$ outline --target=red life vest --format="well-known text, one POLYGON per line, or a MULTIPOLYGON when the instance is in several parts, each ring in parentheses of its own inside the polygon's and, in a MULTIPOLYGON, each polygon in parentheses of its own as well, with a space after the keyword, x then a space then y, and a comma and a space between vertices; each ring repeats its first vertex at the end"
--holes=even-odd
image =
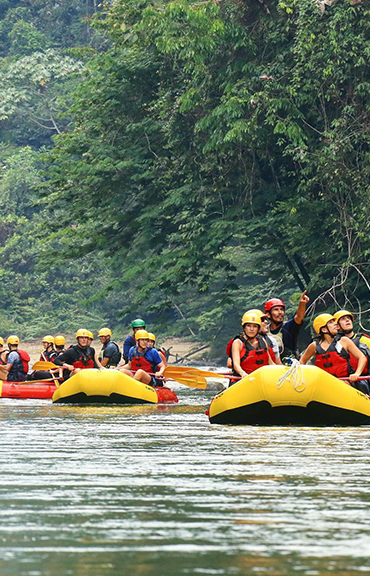
POLYGON ((158 366, 157 364, 152 364, 146 357, 146 353, 150 350, 146 350, 143 354, 139 354, 137 346, 136 346, 132 356, 131 363, 131 369, 134 371, 141 369, 148 373, 156 374, 158 366))
POLYGON ((243 336, 239 334, 238 334, 230 340, 227 344, 226 349, 226 353, 228 357, 232 358, 232 346, 233 342, 237 339, 239 339, 243 341, 243 336))
POLYGON ((323 349, 320 343, 316 339, 316 354, 315 365, 336 377, 348 377, 353 371, 350 362, 350 354, 339 344, 340 337, 334 339, 326 351, 323 349))
POLYGON ((7 357, 9 353, 9 350, 4 350, 4 351, 0 353, 0 365, 6 365, 7 363, 7 357), (2 359, 3 353, 5 357, 5 360, 2 359))
POLYGON ((23 369, 26 375, 28 373, 29 367, 30 356, 27 351, 22 350, 18 349, 17 348, 16 353, 17 351, 22 361, 23 367, 23 369))
POLYGON ((77 360, 73 364, 74 368, 86 369, 90 368, 94 368, 95 364, 94 358, 94 354, 93 350, 88 346, 85 350, 82 349, 77 345, 70 346, 77 352, 79 356, 77 360))
POLYGON ((270 348, 270 342, 268 338, 263 338, 259 335, 257 335, 258 343, 258 347, 256 348, 250 345, 246 339, 241 339, 242 345, 240 352, 240 367, 248 374, 261 367, 269 364, 269 359, 275 360, 274 352, 272 346, 270 348))

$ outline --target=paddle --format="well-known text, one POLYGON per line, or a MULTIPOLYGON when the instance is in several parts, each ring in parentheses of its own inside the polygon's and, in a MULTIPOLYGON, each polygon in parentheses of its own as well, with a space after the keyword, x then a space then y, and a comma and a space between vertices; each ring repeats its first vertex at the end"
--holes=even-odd
POLYGON ((41 370, 60 369, 61 367, 62 366, 58 366, 51 362, 43 361, 37 361, 32 367, 33 370, 41 370))
POLYGON ((207 382, 205 378, 201 375, 182 372, 175 373, 172 369, 172 367, 167 367, 163 374, 165 378, 169 378, 187 386, 199 389, 207 389, 207 382))
POLYGON ((59 378, 47 378, 49 379, 32 380, 28 380, 20 383, 23 384, 31 384, 29 385, 36 384, 42 384, 46 382, 53 382, 57 388, 61 384, 58 382, 59 378))
POLYGON ((198 369, 193 367, 169 366, 165 370, 167 377, 172 377, 172 375, 188 374, 190 372, 195 375, 198 375, 204 377, 212 377, 225 378, 225 376, 218 373, 198 369))
MULTIPOLYGON (((177 374, 172 373, 167 375, 166 372, 168 369, 167 367, 164 372, 164 377, 173 379, 174 380, 189 387, 201 389, 207 389, 207 382, 203 376, 196 374, 188 375, 180 373, 185 371, 177 371, 177 374)), ((48 370, 51 369, 59 369, 61 366, 57 366, 51 362, 39 361, 33 365, 33 370, 42 369, 48 370)))

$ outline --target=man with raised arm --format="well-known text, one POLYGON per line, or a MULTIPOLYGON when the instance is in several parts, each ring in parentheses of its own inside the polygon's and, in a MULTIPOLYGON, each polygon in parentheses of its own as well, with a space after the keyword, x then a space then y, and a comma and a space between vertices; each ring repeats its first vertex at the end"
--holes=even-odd
POLYGON ((265 314, 270 318, 270 328, 269 333, 278 341, 280 354, 282 358, 292 354, 297 355, 297 342, 299 333, 302 326, 309 298, 306 290, 301 295, 295 316, 291 320, 284 321, 285 313, 285 304, 281 299, 273 298, 267 301, 264 308, 265 314))

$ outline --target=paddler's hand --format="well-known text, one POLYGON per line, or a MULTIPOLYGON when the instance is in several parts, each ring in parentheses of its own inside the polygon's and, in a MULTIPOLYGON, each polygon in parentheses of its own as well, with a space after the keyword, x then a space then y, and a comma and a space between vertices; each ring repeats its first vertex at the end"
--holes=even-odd
POLYGON ((309 296, 307 296, 307 290, 305 290, 302 294, 299 302, 300 304, 304 304, 306 306, 310 300, 309 296))
POLYGON ((356 374, 356 373, 349 375, 349 380, 352 382, 357 381, 360 377, 361 376, 356 374))

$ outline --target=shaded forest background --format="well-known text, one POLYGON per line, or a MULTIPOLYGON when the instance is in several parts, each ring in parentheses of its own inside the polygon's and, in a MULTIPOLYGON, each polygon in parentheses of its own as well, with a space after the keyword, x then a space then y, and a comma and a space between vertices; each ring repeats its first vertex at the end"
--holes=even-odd
POLYGON ((114 0, 99 3, 95 0, 0 0, 0 264, 1 268, 0 333, 17 332, 23 338, 87 327, 93 331, 108 324, 119 338, 126 334, 132 317, 145 317, 153 330, 162 335, 183 336, 212 343, 214 352, 223 352, 226 341, 237 332, 244 310, 261 306, 268 297, 283 297, 289 314, 294 313, 301 291, 307 287, 312 302, 308 314, 347 306, 355 311, 365 329, 369 329, 369 256, 370 242, 368 213, 370 177, 370 12, 368 2, 337 1, 330 6, 310 0, 216 0, 212 1, 114 0))

